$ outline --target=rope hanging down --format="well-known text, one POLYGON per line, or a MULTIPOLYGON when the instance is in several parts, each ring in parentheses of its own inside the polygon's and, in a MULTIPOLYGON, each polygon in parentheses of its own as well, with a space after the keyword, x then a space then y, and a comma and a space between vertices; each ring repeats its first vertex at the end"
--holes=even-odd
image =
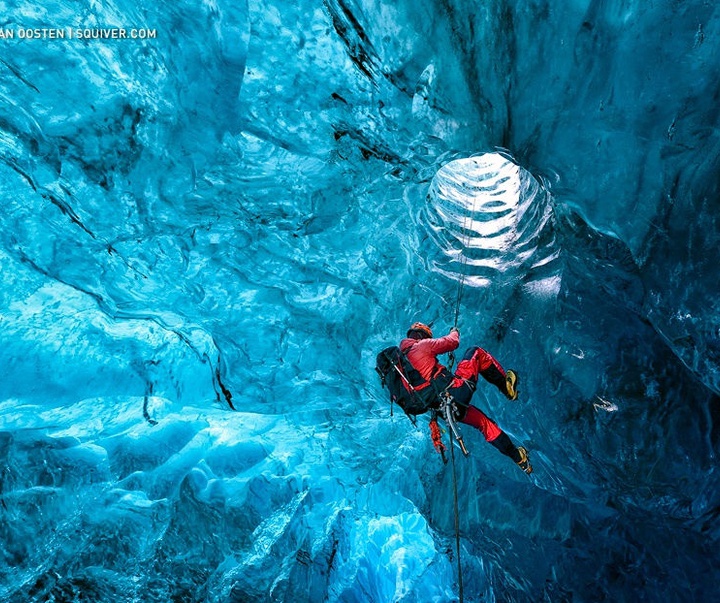
MULTIPOLYGON (((455 305, 454 328, 458 328, 461 301, 466 278, 466 271, 467 257, 463 251, 469 246, 470 241, 469 226, 468 221, 474 216, 476 208, 477 196, 473 194, 473 202, 471 211, 469 215, 466 213, 463 219, 462 228, 465 240, 460 251, 461 258, 460 263, 460 273, 461 277, 458 285, 455 305)), ((451 371, 455 362, 455 356, 452 351, 449 355, 449 368, 451 371)))
POLYGON ((464 234, 464 242, 460 241, 462 245, 460 252, 461 256, 460 267, 460 272, 461 278, 458 287, 456 300, 454 325, 457 329, 460 311, 460 304, 465 283, 466 277, 466 271, 467 257, 464 252, 468 247, 470 242, 469 225, 469 220, 473 219, 476 209, 477 195, 473 195, 473 199, 472 208, 469 214, 465 213, 462 225, 462 230, 464 234))
POLYGON ((454 327, 457 328, 459 318, 460 310, 460 303, 461 301, 465 278, 465 268, 466 259, 464 255, 463 256, 461 266, 461 279, 458 287, 455 308, 454 327))
MULTIPOLYGON (((454 511, 454 523, 456 546, 459 603, 464 603, 464 594, 462 573, 458 493, 454 446, 452 440, 454 435, 465 456, 469 454, 459 433, 454 422, 452 403, 452 398, 448 395, 444 400, 445 418, 450 430, 450 452, 452 468, 454 511)), ((461 300, 465 283, 467 258, 463 250, 468 247, 470 240, 468 225, 469 216, 466 214, 463 221, 463 229, 465 236, 465 242, 460 252, 461 256, 460 268, 461 276, 457 291, 455 307, 454 328, 458 327, 461 300)), ((452 351, 449 355, 449 370, 452 371, 455 361, 455 356, 452 351)), ((473 196, 473 206, 470 216, 474 216, 476 198, 473 196)))
POLYGON ((454 521, 456 544, 457 570, 458 572, 458 587, 459 603, 463 603, 464 601, 463 582, 462 575, 460 539, 459 522, 459 511, 458 494, 456 472, 454 449, 454 446, 451 440, 450 448, 450 452, 452 467, 454 506, 454 521))
MULTIPOLYGON (((461 279, 458 287, 455 306, 454 327, 457 329, 460 311, 460 305, 465 278, 465 263, 466 259, 463 253, 461 265, 461 279)), ((455 361, 455 355, 453 351, 448 354, 449 362, 449 370, 452 371, 455 361)))
MULTIPOLYGON (((456 427, 453 414, 453 401, 451 396, 445 392, 446 396, 442 397, 444 418, 450 429, 450 453, 452 465, 453 492, 454 504, 454 521, 458 578, 458 587, 459 603, 464 603, 464 594, 462 574, 459 516, 459 503, 454 448, 452 440, 454 435, 465 457, 469 454, 464 444, 462 437, 456 427)), ((465 239, 461 249, 460 271, 461 277, 458 286, 455 304, 454 329, 458 328, 461 301, 466 279, 466 271, 467 257, 463 251, 469 246, 470 238, 468 221, 475 215, 477 196, 473 194, 473 202, 470 214, 465 214, 462 227, 465 239)), ((441 453, 444 464, 446 461, 444 453, 446 448, 441 442, 437 422, 434 418, 431 422, 431 431, 436 449, 441 453)), ((455 361, 455 353, 449 352, 449 369, 451 372, 455 361)))
MULTIPOLYGON (((453 397, 445 391, 443 397, 442 413, 449 428, 450 444, 450 453, 452 464, 453 494, 454 502, 454 521, 458 578, 459 598, 459 603, 464 603, 463 587, 461 557, 459 513, 459 505, 454 446, 452 440, 454 436, 465 457, 469 454, 455 423, 453 397)), ((445 460, 444 453, 443 460, 445 460)))

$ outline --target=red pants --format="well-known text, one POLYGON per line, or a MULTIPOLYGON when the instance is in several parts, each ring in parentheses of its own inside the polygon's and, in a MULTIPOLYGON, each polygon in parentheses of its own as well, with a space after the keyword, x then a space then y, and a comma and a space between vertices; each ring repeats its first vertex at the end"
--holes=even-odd
POLYGON ((473 405, 469 405, 466 413, 461 422, 472 426, 481 431, 488 442, 491 442, 497 438, 502 432, 495 422, 488 417, 481 411, 473 405))
POLYGON ((466 411, 460 421, 480 430, 488 442, 495 440, 502 432, 498 425, 476 407, 470 404, 471 399, 477 383, 478 375, 482 375, 484 379, 493 384, 506 396, 507 388, 505 380, 505 371, 494 357, 486 351, 478 347, 472 347, 467 350, 455 373, 455 378, 450 385, 449 392, 460 407, 466 407, 466 411))
POLYGON ((489 382, 497 386, 503 394, 507 394, 505 379, 505 371, 494 357, 486 351, 478 347, 472 347, 467 350, 463 358, 456 369, 455 374, 456 378, 450 387, 455 387, 459 386, 463 379, 470 381, 476 384, 478 375, 482 375, 489 382))

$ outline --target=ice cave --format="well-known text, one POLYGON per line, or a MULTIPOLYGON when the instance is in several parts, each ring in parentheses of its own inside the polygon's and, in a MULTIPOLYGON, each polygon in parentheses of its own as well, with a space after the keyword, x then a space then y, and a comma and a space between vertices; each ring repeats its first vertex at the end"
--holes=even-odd
POLYGON ((8 0, 0 27, 0 366, 0 600, 4 603, 251 603, 706 602, 720 597, 720 47, 720 4, 698 0, 296 0, 213 0, 146 3, 135 0, 8 0), (416 320, 443 336, 457 325, 462 348, 478 344, 519 375, 519 398, 510 402, 481 379, 472 402, 528 451, 534 471, 526 475, 468 425, 458 424, 469 455, 461 454, 442 420, 444 442, 454 456, 446 465, 433 447, 426 414, 411 422, 390 400, 374 369, 377 351, 396 344, 416 320))

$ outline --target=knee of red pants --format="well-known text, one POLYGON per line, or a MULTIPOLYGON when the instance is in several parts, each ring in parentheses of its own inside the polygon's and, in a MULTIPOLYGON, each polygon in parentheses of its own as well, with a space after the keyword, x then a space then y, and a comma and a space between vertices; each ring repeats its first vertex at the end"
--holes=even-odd
POLYGON ((464 360, 459 363, 455 372, 456 376, 462 379, 471 380, 476 380, 479 373, 479 368, 475 362, 471 359, 472 360, 464 360))
POLYGON ((471 357, 464 359, 459 363, 455 374, 465 379, 477 378, 480 373, 487 370, 494 365, 499 366, 493 356, 481 348, 475 347, 471 357))
POLYGON ((474 406, 470 405, 465 416, 461 422, 476 428, 483 433, 486 440, 490 442, 497 438, 502 432, 495 422, 488 417, 481 411, 474 406))
POLYGON ((485 371, 494 365, 499 367, 499 365, 493 356, 482 348, 478 348, 473 356, 476 360, 480 372, 485 371))

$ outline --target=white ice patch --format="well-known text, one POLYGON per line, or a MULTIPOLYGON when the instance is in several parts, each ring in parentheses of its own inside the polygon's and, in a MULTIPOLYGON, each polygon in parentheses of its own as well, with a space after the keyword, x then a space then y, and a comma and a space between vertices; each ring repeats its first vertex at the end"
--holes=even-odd
POLYGON ((598 401, 593 403, 594 408, 598 411, 602 410, 608 412, 614 412, 618 410, 618 406, 608 400, 604 399, 599 396, 595 396, 598 401))
POLYGON ((451 278, 479 287, 488 285, 500 276, 511 279, 547 265, 558 255, 552 237, 545 237, 542 244, 540 235, 552 215, 549 202, 549 194, 531 174, 500 153, 486 153, 481 155, 452 161, 438 170, 430 186, 425 218, 430 235, 440 250, 440 257, 432 263, 435 270, 451 278))

